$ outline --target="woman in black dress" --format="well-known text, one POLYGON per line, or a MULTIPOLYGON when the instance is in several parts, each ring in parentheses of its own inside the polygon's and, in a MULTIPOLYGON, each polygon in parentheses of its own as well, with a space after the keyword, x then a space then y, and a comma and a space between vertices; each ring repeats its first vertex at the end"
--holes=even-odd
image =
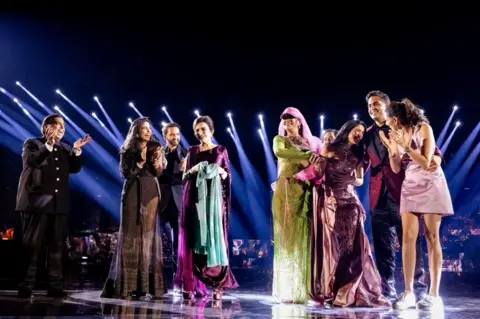
POLYGON ((162 146, 153 138, 150 121, 145 118, 139 118, 132 122, 127 136, 121 148, 120 155, 120 169, 125 181, 123 187, 121 199, 121 222, 119 230, 118 243, 112 262, 109 275, 101 296, 106 298, 147 297, 161 297, 166 291, 163 274, 161 231, 158 212, 158 206, 160 198, 160 191, 157 178, 166 166, 166 160, 161 150, 162 146))

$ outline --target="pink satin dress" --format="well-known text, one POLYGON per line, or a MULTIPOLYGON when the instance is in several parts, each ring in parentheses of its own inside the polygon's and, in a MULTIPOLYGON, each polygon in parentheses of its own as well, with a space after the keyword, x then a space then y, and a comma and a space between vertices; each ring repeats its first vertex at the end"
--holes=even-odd
MULTIPOLYGON (((412 160, 408 165, 405 172, 405 178, 402 184, 400 206, 400 212, 410 212, 424 214, 428 214, 453 215, 454 211, 450 194, 444 173, 440 165, 434 172, 430 172, 422 168, 417 162, 412 160)), ((423 144, 423 140, 417 130, 414 134, 411 147, 414 152, 420 153, 423 144)), ((403 148, 399 146, 400 155, 402 156, 406 153, 403 148)))

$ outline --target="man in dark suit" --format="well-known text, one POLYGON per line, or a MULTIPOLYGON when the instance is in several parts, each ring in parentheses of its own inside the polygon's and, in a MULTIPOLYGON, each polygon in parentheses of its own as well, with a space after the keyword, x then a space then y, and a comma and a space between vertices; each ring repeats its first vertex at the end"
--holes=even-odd
POLYGON ((48 266, 49 286, 48 295, 54 297, 66 297, 63 287, 62 260, 65 216, 69 210, 69 175, 81 171, 81 148, 91 139, 88 135, 74 143, 73 147, 61 141, 65 132, 65 122, 60 114, 51 114, 44 119, 41 127, 42 137, 25 140, 22 152, 23 169, 19 181, 17 196, 16 211, 21 214, 22 255, 21 266, 21 275, 18 290, 18 296, 22 298, 32 298, 32 290, 34 286, 39 256, 44 240, 48 253, 48 266))
POLYGON ((159 182, 161 191, 160 214, 160 219, 167 232, 170 236, 172 245, 172 261, 176 263, 177 252, 178 248, 178 224, 179 212, 181 211, 183 187, 182 174, 183 176, 183 166, 185 163, 185 158, 187 154, 187 150, 180 145, 180 126, 176 123, 167 123, 162 130, 162 134, 166 142, 166 147, 163 148, 165 152, 165 157, 167 160, 167 167, 159 178, 159 182))
MULTIPOLYGON (((370 208, 371 212, 373 240, 376 264, 382 279, 382 294, 391 300, 396 298, 395 280, 394 276, 395 270, 395 238, 402 246, 402 224, 399 210, 401 189, 405 174, 406 161, 402 165, 402 171, 396 175, 391 169, 388 155, 388 151, 381 141, 379 134, 381 130, 388 136, 389 129, 386 125, 385 108, 389 106, 390 102, 388 95, 380 91, 371 91, 366 97, 369 115, 374 121, 373 125, 368 128, 365 137, 367 152, 367 159, 371 170, 369 186, 370 208)), ((417 298, 421 299, 428 289, 424 281, 424 266, 423 255, 419 236, 417 240, 415 277, 414 288, 417 298)), ((430 170, 441 164, 441 154, 437 147, 433 157, 430 170)))

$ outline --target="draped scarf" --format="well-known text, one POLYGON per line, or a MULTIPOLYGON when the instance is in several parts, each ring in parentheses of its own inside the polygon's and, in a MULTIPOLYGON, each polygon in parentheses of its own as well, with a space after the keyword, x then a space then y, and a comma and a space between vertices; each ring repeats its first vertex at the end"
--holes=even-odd
POLYGON ((195 241, 194 248, 195 253, 207 256, 207 266, 211 267, 220 265, 224 266, 228 265, 227 249, 225 244, 222 217, 222 195, 220 178, 219 173, 219 167, 216 163, 210 164, 205 161, 199 163, 199 170, 197 174, 196 184, 197 192, 197 198, 195 203, 197 212, 195 241), (211 180, 210 188, 208 188, 208 180, 211 180))

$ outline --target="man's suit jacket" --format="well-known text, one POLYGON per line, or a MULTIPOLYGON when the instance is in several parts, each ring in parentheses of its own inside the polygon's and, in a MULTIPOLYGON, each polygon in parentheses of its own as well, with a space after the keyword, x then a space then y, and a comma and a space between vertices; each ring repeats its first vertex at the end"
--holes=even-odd
MULTIPOLYGON (((401 171, 398 173, 394 173, 390 165, 388 154, 383 160, 373 143, 374 135, 373 125, 368 127, 365 136, 367 149, 366 150, 366 157, 367 167, 364 172, 366 172, 369 166, 371 170, 369 186, 369 199, 370 209, 374 210, 383 191, 382 184, 386 187, 394 199, 399 204, 400 202, 402 184, 405 177, 405 169, 410 161, 410 159, 406 160, 402 159, 401 166, 401 171)), ((442 157, 442 155, 438 147, 435 147, 434 155, 442 157)), ((382 145, 381 147, 386 147, 382 145)))
POLYGON ((401 171, 398 174, 393 172, 389 163, 388 154, 384 160, 373 144, 374 135, 373 125, 367 129, 365 136, 366 142, 366 158, 367 164, 371 171, 369 186, 369 199, 370 209, 373 210, 376 208, 378 201, 383 190, 382 185, 384 184, 396 202, 400 203, 401 188, 405 175, 405 171, 403 167, 401 171))
POLYGON ((78 173, 81 169, 81 157, 74 154, 72 146, 62 142, 57 142, 53 147, 51 153, 45 145, 46 138, 31 138, 24 141, 22 153, 23 169, 19 181, 17 194, 16 211, 22 212, 60 214, 66 214, 69 210, 69 174, 78 173))
MULTIPOLYGON (((161 201, 159 206, 160 212, 164 211, 167 207, 169 202, 173 199, 178 211, 182 210, 181 209, 181 205, 183 190, 183 183, 179 185, 172 185, 172 181, 170 176, 165 176, 165 170, 163 175, 159 178, 160 187, 162 196, 161 197, 161 201)), ((180 145, 179 144, 175 151, 176 151, 179 159, 186 158, 188 150, 180 145)), ((173 175, 181 176, 183 173, 180 169, 179 163, 175 161, 173 169, 173 175)), ((166 145, 165 148, 165 156, 167 157, 170 151, 166 145)))

